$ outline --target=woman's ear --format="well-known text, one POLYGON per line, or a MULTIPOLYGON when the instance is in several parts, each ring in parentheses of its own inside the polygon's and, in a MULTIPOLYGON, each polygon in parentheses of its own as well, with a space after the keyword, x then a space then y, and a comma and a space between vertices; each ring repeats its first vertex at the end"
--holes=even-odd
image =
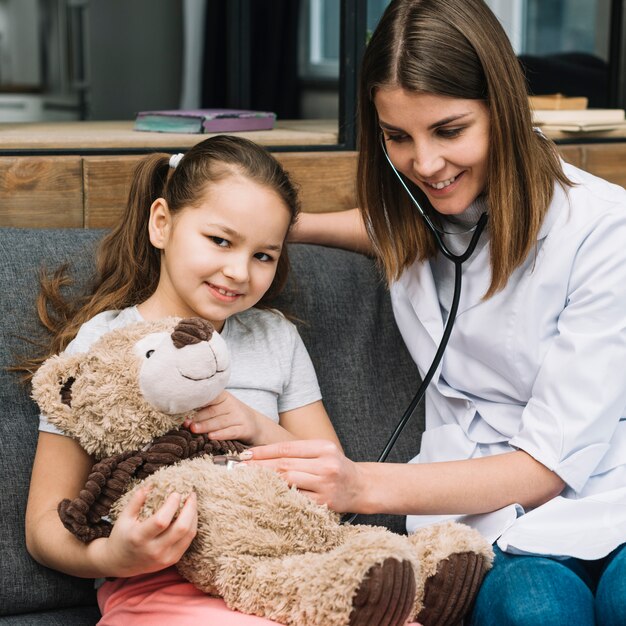
POLYGON ((169 235, 171 224, 171 216, 167 202, 164 198, 157 198, 152 204, 150 209, 149 228, 149 235, 151 243, 158 249, 163 249, 167 241, 169 235))

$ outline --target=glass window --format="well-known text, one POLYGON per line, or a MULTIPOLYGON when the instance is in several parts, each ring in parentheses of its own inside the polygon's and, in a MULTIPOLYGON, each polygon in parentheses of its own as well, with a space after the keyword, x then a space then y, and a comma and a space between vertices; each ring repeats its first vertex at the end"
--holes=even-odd
POLYGON ((562 93, 567 96, 587 96, 590 107, 611 107, 609 56, 611 0, 526 0, 523 7, 524 17, 521 36, 522 46, 518 53, 528 81, 530 92, 536 94, 562 93))
MULTIPOLYGON (((559 93, 568 96, 586 96, 591 107, 625 106, 618 101, 618 88, 611 84, 611 68, 617 64, 624 64, 625 60, 610 57, 610 39, 612 0, 485 0, 504 27, 525 71, 530 92, 537 95, 559 93)), ((374 28, 388 1, 384 0, 368 0, 368 28, 374 28)))

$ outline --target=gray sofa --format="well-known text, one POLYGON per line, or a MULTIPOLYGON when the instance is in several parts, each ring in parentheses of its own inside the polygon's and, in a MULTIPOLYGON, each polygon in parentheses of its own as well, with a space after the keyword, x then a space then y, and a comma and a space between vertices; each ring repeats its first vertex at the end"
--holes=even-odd
MULTIPOLYGON (((278 304, 297 318, 301 333, 316 366, 326 405, 349 457, 361 460, 375 460, 419 383, 418 374, 395 327, 388 296, 371 261, 357 254, 315 246, 291 245, 292 277, 278 304)), ((37 273, 42 264, 52 268, 65 261, 72 261, 81 283, 88 272, 93 245, 103 232, 83 230, 48 230, 0 229, 0 408, 0 438, 2 445, 0 462, 0 625, 95 625, 99 615, 95 602, 93 581, 66 576, 39 565, 26 552, 24 540, 24 517, 31 465, 37 438, 37 409, 14 374, 6 371, 16 352, 26 346, 23 337, 34 337, 34 303, 37 291, 37 273)), ((400 439, 389 460, 406 461, 417 451, 423 424, 422 415, 417 413, 400 439)), ((363 518, 359 522, 382 523, 399 532, 404 531, 401 517, 363 518)))

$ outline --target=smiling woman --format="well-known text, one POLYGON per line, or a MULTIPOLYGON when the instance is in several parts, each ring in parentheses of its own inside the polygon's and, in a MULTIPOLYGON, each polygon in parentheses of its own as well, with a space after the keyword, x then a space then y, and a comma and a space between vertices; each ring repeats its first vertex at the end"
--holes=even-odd
POLYGON ((463 212, 486 188, 489 152, 489 111, 485 103, 479 100, 463 100, 450 97, 418 92, 410 92, 400 88, 381 88, 376 91, 374 100, 388 153, 399 172, 403 174, 423 192, 432 207, 442 215, 455 215, 463 212))
POLYGON ((357 182, 360 208, 345 215, 305 215, 293 234, 294 239, 368 249, 376 254, 389 282, 396 321, 410 353, 427 382, 431 363, 442 355, 442 337, 450 340, 425 394, 426 429, 418 455, 407 465, 357 463, 307 444, 306 459, 292 442, 253 449, 253 459, 269 467, 292 467, 293 481, 342 511, 406 513, 409 532, 451 517, 475 527, 495 544, 495 566, 487 575, 466 624, 626 624, 626 415, 626 389, 623 378, 605 370, 607 361, 626 369, 626 248, 626 190, 560 161, 553 144, 533 128, 521 67, 501 26, 482 0, 392 0, 366 48, 360 77, 359 100, 360 149, 357 182), (462 251, 468 237, 476 241, 463 268, 436 243, 440 232, 452 251, 462 251), (480 237, 478 217, 486 210, 489 224, 480 237), (450 302, 452 287, 460 284, 461 271, 464 279, 461 294, 450 302), (448 332, 457 307, 456 326, 448 332))
MULTIPOLYGON (((379 146, 380 121, 391 123, 397 106, 405 124, 427 128, 449 117, 472 112, 474 139, 486 134, 479 143, 484 153, 473 147, 472 164, 484 159, 484 181, 476 170, 471 185, 462 186, 470 191, 453 210, 454 214, 462 213, 479 194, 484 194, 490 206, 499 206, 498 211, 490 211, 490 230, 497 235, 492 240, 492 280, 487 295, 494 293, 503 286, 511 272, 527 256, 548 206, 554 180, 567 184, 553 144, 533 132, 529 108, 525 98, 526 86, 510 43, 497 20, 482 2, 472 6, 461 5, 445 15, 438 15, 430 2, 419 3, 419 12, 412 12, 413 2, 392 3, 384 15, 364 57, 359 96, 359 123, 361 134, 361 150, 359 154, 358 199, 383 261, 388 279, 393 280, 414 261, 433 257, 436 253, 434 240, 420 220, 409 220, 413 210, 409 201, 392 181, 394 177, 379 146), (395 228, 410 229, 400 242, 392 234, 395 228), (392 36, 376 36, 389 29, 392 36)), ((433 172, 432 153, 427 170, 416 177, 422 181, 441 183, 459 171, 463 163, 456 164, 456 170, 433 172)), ((463 139, 456 143, 453 136, 448 144, 454 147, 455 158, 463 158, 463 139)), ((416 191, 427 207, 430 200, 424 185, 416 191)), ((453 134, 464 125, 448 126, 453 134)), ((417 140, 414 150, 422 150, 417 140)), ((395 163, 403 173, 402 163, 395 163)))

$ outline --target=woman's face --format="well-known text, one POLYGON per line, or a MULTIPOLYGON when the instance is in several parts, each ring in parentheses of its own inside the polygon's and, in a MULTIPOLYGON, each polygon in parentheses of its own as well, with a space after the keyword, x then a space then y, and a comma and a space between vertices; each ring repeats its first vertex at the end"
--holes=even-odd
POLYGON ((450 215, 460 214, 485 190, 488 164, 489 130, 489 112, 485 103, 478 100, 461 99, 418 92, 410 92, 400 88, 379 88, 373 98, 387 151, 395 167, 425 193, 433 207, 441 214, 450 215))

